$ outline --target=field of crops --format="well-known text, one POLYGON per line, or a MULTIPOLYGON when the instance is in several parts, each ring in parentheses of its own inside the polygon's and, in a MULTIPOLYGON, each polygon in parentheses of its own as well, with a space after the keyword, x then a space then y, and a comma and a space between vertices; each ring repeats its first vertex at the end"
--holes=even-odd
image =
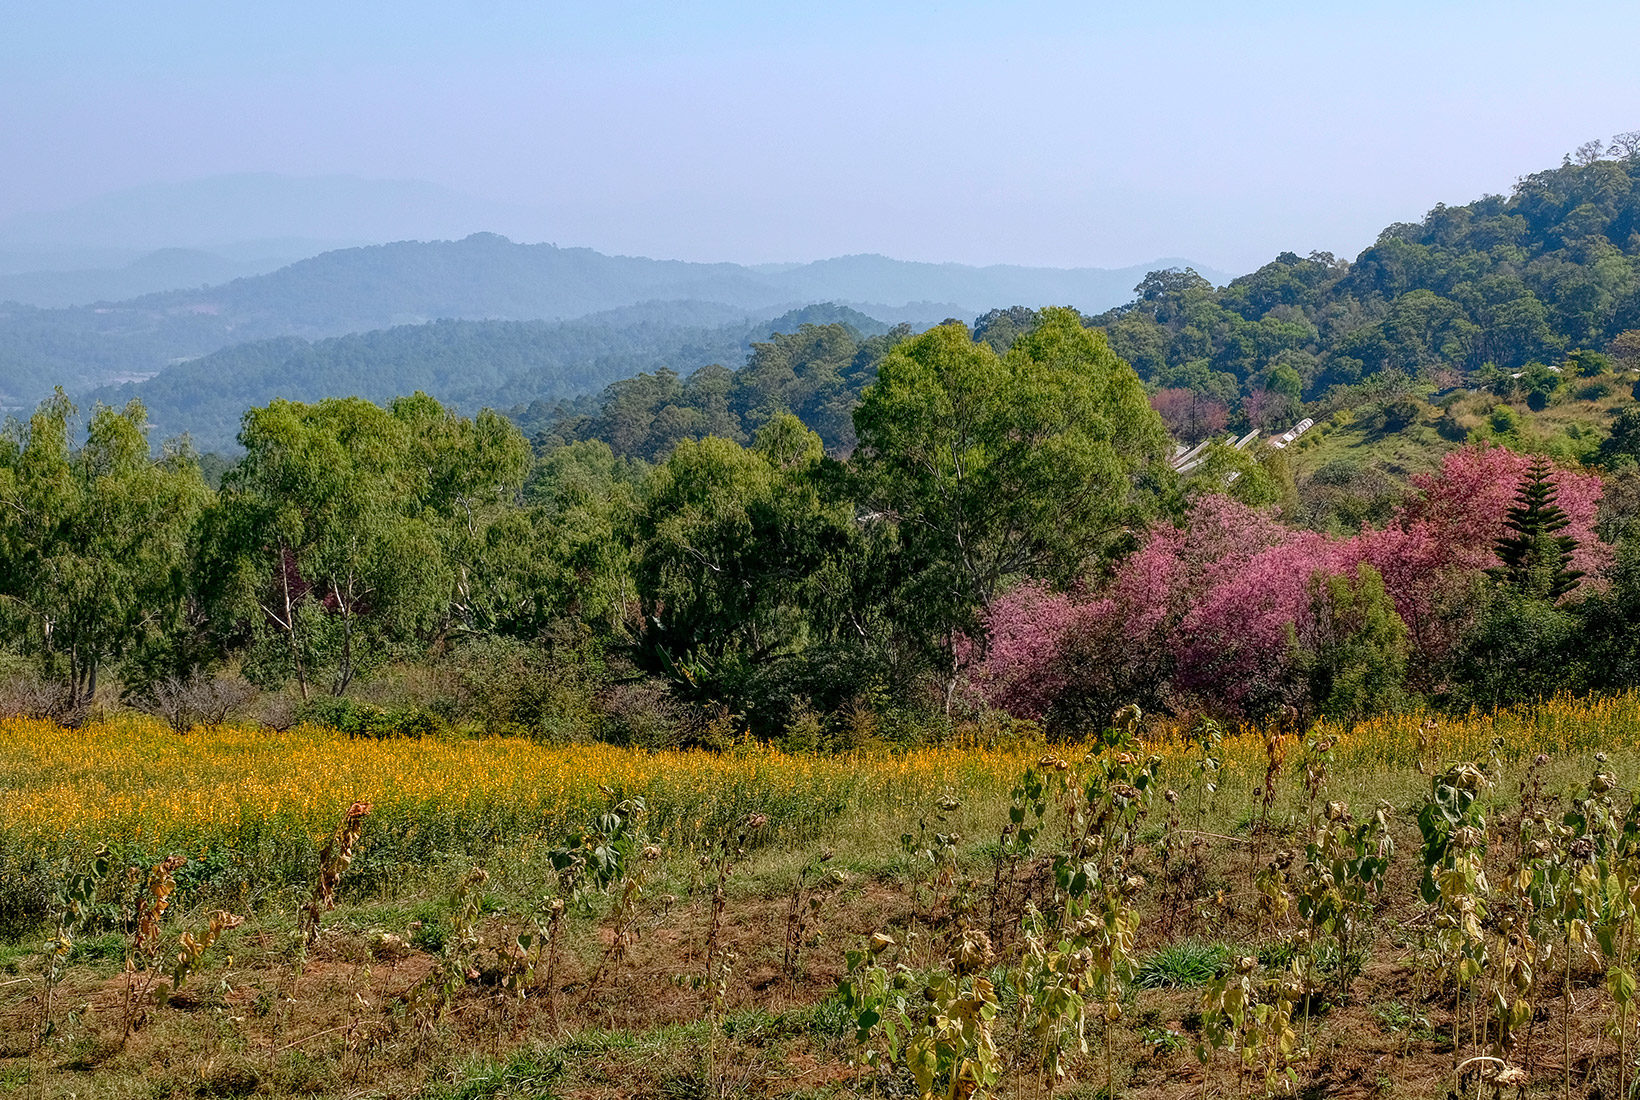
POLYGON ((499 846, 561 836, 613 799, 642 798, 652 834, 681 841, 712 834, 756 811, 775 823, 765 841, 797 842, 817 836, 864 807, 877 814, 904 815, 946 791, 1003 789, 1015 780, 1030 750, 930 749, 854 758, 789 755, 753 744, 728 754, 645 752, 600 745, 548 746, 511 738, 438 741, 357 739, 309 726, 283 733, 221 727, 180 736, 151 719, 132 719, 68 732, 44 722, 10 721, 0 724, 0 837, 13 859, 36 856, 56 861, 109 844, 137 863, 177 851, 211 855, 255 886, 307 881, 316 865, 316 847, 353 802, 369 802, 374 810, 349 880, 357 883, 373 875, 398 878, 442 859, 471 859, 499 846))
POLYGON ((1096 746, 1024 740, 811 757, 749 744, 727 753, 662 753, 506 739, 370 740, 307 727, 282 732, 225 727, 179 735, 147 719, 120 719, 72 730, 24 720, 0 725, 0 1085, 43 1096, 244 1094, 365 1096, 1094 1095, 1630 1095, 1640 1077, 1640 819, 1631 793, 1640 774, 1640 697, 1629 695, 1460 719, 1414 714, 1310 732, 1141 724, 1096 746))
MULTIPOLYGON (((753 743, 727 754, 648 752, 598 745, 549 746, 512 738, 452 740, 371 740, 308 727, 283 732, 225 727, 179 735, 152 718, 132 716, 72 731, 31 720, 0 719, 0 832, 9 842, 69 854, 82 845, 118 842, 152 847, 234 844, 248 835, 322 836, 354 800, 372 802, 380 820, 439 833, 457 844, 561 829, 605 800, 605 790, 647 798, 657 829, 716 827, 752 812, 765 812, 793 836, 811 834, 849 809, 904 814, 944 791, 994 792, 1012 787, 1022 767, 1042 754, 1040 743, 1012 742, 1001 746, 874 751, 846 756, 791 755, 753 743)), ((1341 775, 1395 776, 1443 761, 1640 750, 1640 695, 1564 701, 1525 712, 1441 719, 1420 713, 1379 718, 1347 730, 1320 727, 1315 735, 1332 740, 1335 771, 1341 775)), ((1230 778, 1249 780, 1265 766, 1262 731, 1227 731, 1219 752, 1230 778)), ((1165 723, 1150 729, 1150 747, 1170 766, 1187 762, 1193 752, 1186 731, 1165 723)))

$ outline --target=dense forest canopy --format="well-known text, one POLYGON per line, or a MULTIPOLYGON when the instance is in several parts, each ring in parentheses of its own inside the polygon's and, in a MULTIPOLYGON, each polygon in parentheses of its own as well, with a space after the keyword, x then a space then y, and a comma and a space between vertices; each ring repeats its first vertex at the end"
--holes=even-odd
POLYGON ((682 440, 718 436, 745 444, 777 413, 792 413, 817 434, 828 453, 845 453, 853 449, 855 438, 852 412, 885 353, 911 334, 908 325, 867 337, 856 324, 800 324, 794 332, 780 332, 753 344, 743 366, 735 372, 713 363, 682 377, 669 367, 612 383, 594 400, 514 410, 523 428, 532 429, 538 449, 579 440, 599 439, 619 454, 656 462, 682 440))
POLYGON ((92 409, 85 443, 61 393, 0 434, 0 656, 8 709, 73 719, 113 698, 184 718, 179 699, 219 699, 235 683, 341 722, 358 691, 394 669, 417 668, 411 724, 471 721, 553 737, 715 744, 747 732, 810 747, 934 734, 999 713, 1070 733, 1100 726, 1119 703, 1228 717, 1359 716, 1418 702, 1489 707, 1574 690, 1640 686, 1640 409, 1630 397, 1639 351, 1632 155, 1530 176, 1515 192, 1392 229, 1355 262, 1287 256, 1220 290, 1186 269, 1151 273, 1133 304, 1092 319, 1066 307, 1012 307, 918 331, 819 306, 762 324, 620 336, 607 329, 452 323, 327 342, 240 349, 320 375, 368 349, 399 348, 417 380, 509 395, 558 384, 557 396, 470 415, 431 396, 254 401, 236 419, 240 457, 199 462, 186 444, 160 447, 141 402, 92 409), (528 357, 559 355, 557 370, 624 338, 655 367, 576 398, 528 357), (1366 469, 1335 441, 1350 434, 1419 451, 1403 477, 1366 469), (1176 445, 1224 431, 1285 427, 1301 415, 1323 422, 1297 440, 1212 442, 1186 465, 1176 445))
POLYGON ((1219 290, 1188 270, 1153 272, 1137 289, 1138 299, 1093 319, 1108 332, 1113 347, 1154 387, 1182 389, 1242 408, 1261 427, 1292 414, 1295 397, 1313 399, 1382 374, 1425 379, 1449 388, 1469 372, 1529 370, 1533 363, 1554 365, 1578 349, 1604 350, 1623 333, 1640 327, 1640 160, 1628 146, 1613 146, 1614 160, 1593 155, 1519 180, 1509 197, 1490 196, 1461 207, 1437 206, 1421 223, 1392 225, 1351 264, 1325 253, 1286 254, 1219 290))

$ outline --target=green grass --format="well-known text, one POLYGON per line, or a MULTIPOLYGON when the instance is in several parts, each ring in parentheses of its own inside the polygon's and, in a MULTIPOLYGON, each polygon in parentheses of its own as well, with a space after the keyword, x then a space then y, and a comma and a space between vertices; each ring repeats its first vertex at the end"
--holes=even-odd
POLYGON ((1520 443, 1533 447, 1576 448, 1572 435, 1605 434, 1615 412, 1634 403, 1631 393, 1634 375, 1621 372, 1594 379, 1573 379, 1546 408, 1534 412, 1523 401, 1511 403, 1490 393, 1465 392, 1440 398, 1436 405, 1427 405, 1413 422, 1395 430, 1373 431, 1358 420, 1336 425, 1324 419, 1288 452, 1293 470, 1300 481, 1333 460, 1348 459, 1365 466, 1375 466, 1398 481, 1438 467, 1444 454, 1464 445, 1463 433, 1483 425, 1494 407, 1510 403, 1522 426, 1520 443), (1593 401, 1577 396, 1580 391, 1596 381, 1606 382, 1609 392, 1593 401), (1443 407, 1450 415, 1443 419, 1443 407))
POLYGON ((1178 988, 1195 988, 1208 984, 1229 963, 1231 952, 1227 945, 1197 940, 1187 940, 1157 948, 1140 964, 1134 980, 1135 987, 1145 989, 1178 988))
POLYGON ((524 1100, 557 1096, 556 1087, 565 1070, 564 1055, 557 1051, 529 1047, 515 1051, 504 1059, 479 1059, 458 1069, 456 1082, 432 1088, 425 1094, 429 1100, 486 1100, 505 1097, 509 1100, 524 1100))

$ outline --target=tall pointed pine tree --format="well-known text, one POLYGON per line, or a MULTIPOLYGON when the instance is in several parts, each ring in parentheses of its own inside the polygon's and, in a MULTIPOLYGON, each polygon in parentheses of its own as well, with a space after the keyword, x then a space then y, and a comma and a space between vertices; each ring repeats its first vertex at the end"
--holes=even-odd
POLYGON ((1500 564, 1488 571, 1497 581, 1538 597, 1557 600, 1575 588, 1583 573, 1570 567, 1571 556, 1578 544, 1572 536, 1557 534, 1571 522, 1556 502, 1557 489, 1551 478, 1552 470, 1546 460, 1538 457, 1528 469, 1520 485, 1515 504, 1507 511, 1507 531, 1495 546, 1500 564))

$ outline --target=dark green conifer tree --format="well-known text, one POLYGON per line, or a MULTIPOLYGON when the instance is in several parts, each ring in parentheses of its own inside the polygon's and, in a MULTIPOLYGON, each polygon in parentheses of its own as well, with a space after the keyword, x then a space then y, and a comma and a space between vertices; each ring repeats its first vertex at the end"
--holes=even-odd
POLYGON ((1556 502, 1557 490, 1550 477, 1552 471, 1547 461, 1540 457, 1533 462, 1522 481, 1514 505, 1509 509, 1506 534, 1497 542, 1496 553, 1501 564, 1488 571, 1499 582, 1540 598, 1556 600, 1572 590, 1584 573, 1570 567, 1571 555, 1578 545, 1572 536, 1557 534, 1569 524, 1569 518, 1556 502))

